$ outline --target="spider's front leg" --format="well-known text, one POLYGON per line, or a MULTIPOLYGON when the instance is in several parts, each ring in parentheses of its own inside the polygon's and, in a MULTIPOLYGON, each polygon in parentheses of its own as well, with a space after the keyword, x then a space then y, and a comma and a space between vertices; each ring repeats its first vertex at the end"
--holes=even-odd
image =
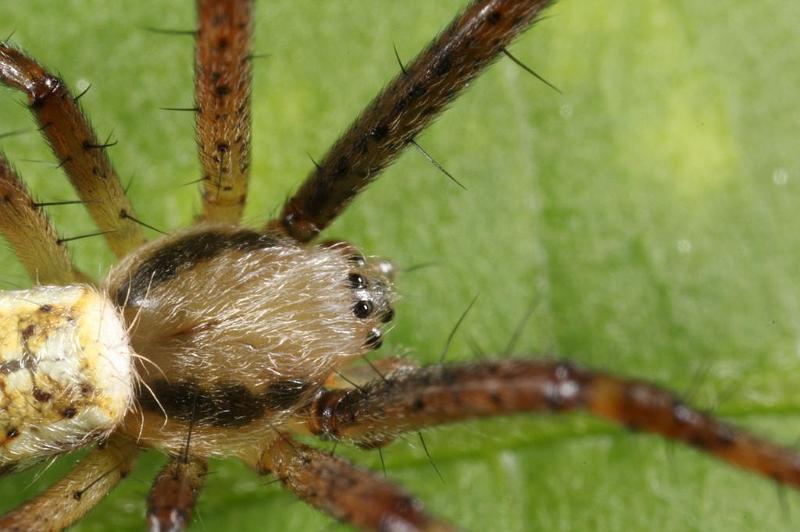
POLYGON ((271 226, 281 229, 298 241, 309 242, 339 215, 355 196, 392 162, 437 115, 511 43, 513 39, 532 24, 540 12, 550 4, 552 0, 476 0, 458 17, 408 66, 374 99, 330 150, 292 198, 287 201, 279 218, 271 222, 271 226))
POLYGON ((351 441, 366 447, 383 444, 401 433, 429 426, 478 418, 524 412, 542 412, 561 413, 582 409, 594 415, 633 429, 650 432, 691 445, 734 465, 795 488, 800 488, 800 454, 794 450, 776 445, 687 406, 674 394, 649 383, 586 370, 562 361, 508 360, 475 364, 428 367, 374 382, 357 389, 322 391, 310 409, 306 423, 310 432, 330 439, 351 441))

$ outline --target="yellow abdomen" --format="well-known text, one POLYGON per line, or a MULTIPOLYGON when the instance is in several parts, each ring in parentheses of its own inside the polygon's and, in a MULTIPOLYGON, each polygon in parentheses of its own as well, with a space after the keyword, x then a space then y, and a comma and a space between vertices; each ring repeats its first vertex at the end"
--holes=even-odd
POLYGON ((78 285, 63 287, 40 286, 29 290, 0 292, 0 467, 37 459, 94 443, 106 436, 121 420, 131 403, 133 394, 133 370, 127 332, 121 318, 110 301, 91 287, 78 285))

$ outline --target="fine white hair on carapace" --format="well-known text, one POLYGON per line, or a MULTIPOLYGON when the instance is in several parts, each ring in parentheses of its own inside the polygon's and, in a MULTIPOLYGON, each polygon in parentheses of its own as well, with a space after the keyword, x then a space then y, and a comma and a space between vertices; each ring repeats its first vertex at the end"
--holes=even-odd
MULTIPOLYGON (((347 284, 347 260, 334 250, 313 249, 282 242, 278 245, 245 251, 233 250, 207 261, 199 262, 167 282, 149 283, 144 295, 126 309, 127 318, 138 323, 130 335, 137 354, 145 357, 174 379, 181 375, 202 375, 206 383, 222 377, 221 373, 266 378, 270 375, 281 377, 313 378, 317 368, 325 374, 335 358, 359 356, 363 350, 365 324, 352 317, 352 295, 347 284)), ((122 285, 120 275, 127 281, 135 264, 122 264, 120 273, 111 275, 111 285, 122 285)))

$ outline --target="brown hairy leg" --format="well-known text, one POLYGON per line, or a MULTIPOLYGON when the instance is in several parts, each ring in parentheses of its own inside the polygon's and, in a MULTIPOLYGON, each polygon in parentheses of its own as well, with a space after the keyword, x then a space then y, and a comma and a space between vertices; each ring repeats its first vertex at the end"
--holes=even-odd
POLYGON ((374 99, 330 150, 292 198, 287 201, 279 218, 270 222, 271 227, 281 228, 298 241, 308 242, 332 222, 358 193, 398 156, 465 86, 491 64, 512 40, 531 25, 542 10, 549 5, 551 0, 476 0, 460 15, 407 67, 374 99))
POLYGON ((147 518, 148 527, 152 532, 165 531, 177 531, 184 530, 190 522, 195 503, 204 482, 207 471, 207 461, 198 458, 179 456, 171 459, 164 467, 155 480, 148 497, 147 518))
POLYGON ((99 141, 75 98, 70 94, 64 82, 48 72, 34 60, 5 43, 0 43, 0 83, 23 92, 27 95, 29 107, 38 122, 43 133, 74 187, 108 242, 113 252, 120 258, 145 242, 131 205, 106 152, 110 144, 99 141))
POLYGON ((688 444, 741 468, 749 470, 795 488, 800 488, 800 453, 774 444, 685 405, 675 394, 649 383, 586 370, 564 361, 507 360, 472 364, 426 367, 391 379, 379 380, 359 389, 322 391, 311 407, 306 423, 312 433, 330 439, 352 441, 365 447, 384 444, 400 433, 425 427, 477 418, 524 412, 543 412, 562 413, 579 409, 630 428, 653 433, 688 444))
POLYGON ((6 531, 55 531, 64 529, 77 521, 100 501, 131 469, 138 450, 136 444, 123 436, 115 435, 84 457, 67 476, 59 480, 38 496, 14 509, 0 518, 0 529, 6 531))
POLYGON ((377 379, 381 379, 393 377, 418 369, 420 365, 409 359, 401 357, 381 358, 371 361, 364 356, 363 361, 346 365, 340 370, 330 375, 324 384, 326 389, 344 389, 359 388, 372 382, 377 379))
POLYGON ((252 19, 253 7, 251 0, 197 0, 198 21, 195 64, 196 126, 199 154, 203 173, 202 180, 203 220, 238 223, 245 205, 249 177, 251 124, 250 107, 252 19))
POLYGON ((343 459, 312 448, 282 434, 264 450, 254 467, 261 474, 273 473, 284 486, 301 499, 338 520, 366 530, 396 531, 450 531, 451 527, 429 516, 424 510, 420 502, 399 488, 369 471, 357 467, 343 459))
POLYGON ((62 241, 58 236, 40 204, 34 201, 28 189, 7 160, 0 153, 0 232, 12 248, 33 281, 38 284, 68 284, 86 280, 85 276, 76 270, 62 241))

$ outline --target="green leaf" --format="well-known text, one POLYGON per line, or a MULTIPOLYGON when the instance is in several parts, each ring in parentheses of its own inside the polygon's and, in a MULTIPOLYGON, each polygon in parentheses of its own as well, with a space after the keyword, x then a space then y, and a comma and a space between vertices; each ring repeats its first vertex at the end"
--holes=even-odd
MULTIPOLYGON (((400 276, 396 325, 381 353, 403 353, 422 362, 434 362, 459 316, 476 293, 479 300, 458 332, 446 358, 456 361, 504 351, 520 319, 534 309, 514 349, 515 355, 568 357, 595 368, 649 379, 691 396, 692 402, 788 445, 796 442, 800 356, 800 152, 797 148, 800 8, 796 2, 591 1, 558 3, 541 23, 512 46, 512 53, 563 90, 560 95, 504 59, 472 87, 418 142, 469 189, 463 192, 415 152, 406 153, 326 234, 350 239, 369 253, 390 257, 401 267, 431 263, 435 265, 400 276)), ((796 530, 796 494, 778 497, 773 484, 690 450, 578 415, 565 417, 522 416, 427 431, 426 442, 445 482, 440 482, 414 436, 384 449, 388 477, 417 493, 432 511, 470 530, 796 530)), ((198 178, 192 113, 169 113, 157 109, 192 105, 192 38, 151 33, 144 27, 193 28, 192 2, 128 2, 124 12, 111 2, 29 0, 0 6, 0 30, 78 88, 92 83, 82 101, 101 137, 110 132, 120 141, 110 152, 143 221, 170 230, 188 224, 199 205, 196 186, 182 186, 198 178)), ((386 0, 276 0, 258 5, 256 51, 268 55, 255 62, 253 172, 248 222, 263 223, 311 168, 307 153, 318 159, 359 110, 398 70, 392 44, 406 62, 461 8, 462 0, 411 3, 386 0)), ((197 512, 196 530, 322 530, 330 521, 234 462, 215 461, 197 512)), ((76 529, 80 530, 141 530, 147 486, 163 458, 147 452, 136 471, 76 529)), ((43 141, 34 133, 2 140, 1 147, 43 200, 73 198, 43 141)), ((2 480, 3 509, 33 495, 74 461, 67 457, 30 486, 35 471, 2 480)), ((72 245, 75 260, 88 272, 102 276, 113 260, 98 238, 72 245)), ((0 132, 34 126, 15 93, 1 91, 0 132)), ((92 232, 94 228, 75 206, 50 209, 63 236, 92 232)), ((28 281, 10 253, 2 255, 4 287, 25 286, 28 281)), ((378 454, 344 449, 344 453, 362 465, 380 471, 378 454)))

